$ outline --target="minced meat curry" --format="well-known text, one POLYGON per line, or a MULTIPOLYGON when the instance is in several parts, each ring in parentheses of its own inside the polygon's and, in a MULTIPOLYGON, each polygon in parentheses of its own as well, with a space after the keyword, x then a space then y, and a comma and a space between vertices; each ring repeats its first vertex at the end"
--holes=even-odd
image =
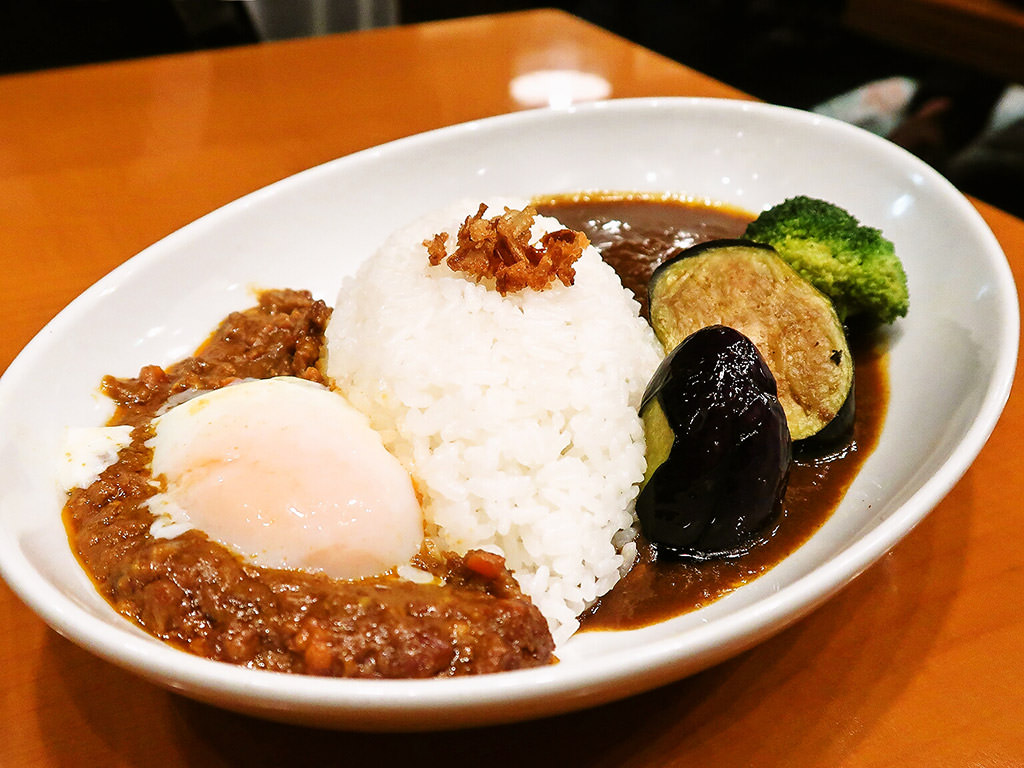
MULTIPOLYGON (((149 473, 151 420, 168 402, 188 391, 219 388, 240 379, 295 375, 325 384, 317 365, 330 309, 303 291, 267 291, 254 308, 229 315, 196 354, 166 369, 147 365, 135 379, 106 378, 102 386, 118 407, 110 424, 133 425, 132 443, 91 487, 73 490, 63 512, 72 546, 100 591, 118 611, 160 639, 205 657, 266 670, 353 677, 431 677, 494 672, 553 663, 554 645, 544 617, 521 591, 500 557, 477 551, 461 555, 424 550, 415 564, 437 577, 434 583, 417 584, 389 575, 352 581, 335 580, 320 574, 255 567, 195 529, 169 540, 153 538, 147 499, 157 492, 149 473)), ((856 424, 850 443, 831 455, 795 461, 780 525, 766 544, 742 557, 699 564, 657 562, 643 541, 633 570, 582 617, 584 629, 619 629, 652 623, 703 605, 771 568, 813 534, 835 508, 878 438, 888 397, 883 361, 866 344, 857 353, 856 424)), ((571 281, 573 254, 589 238, 644 306, 646 278, 672 250, 716 237, 736 237, 750 218, 739 212, 667 201, 558 199, 535 203, 541 214, 556 216, 581 236, 550 242, 550 253, 521 254, 520 239, 501 228, 523 229, 524 221, 483 220, 483 210, 467 221, 455 265, 492 280, 509 264, 515 273, 506 290, 528 286, 530 270, 539 269, 545 285, 555 278, 571 281), (486 243, 470 242, 473 226, 486 243)), ((446 259, 441 235, 425 244, 435 265, 446 259)))
POLYGON ((545 619, 519 589, 500 557, 474 551, 462 557, 447 553, 423 552, 417 565, 439 577, 440 583, 417 584, 390 575, 351 581, 335 580, 319 574, 255 567, 195 529, 170 540, 153 538, 149 530, 154 519, 145 501, 157 491, 150 481, 149 420, 171 396, 189 389, 213 389, 239 379, 291 375, 320 380, 316 364, 330 309, 304 292, 272 291, 262 294, 258 307, 230 315, 197 354, 165 370, 149 365, 135 379, 105 379, 103 388, 118 406, 112 424, 136 424, 131 444, 91 487, 73 490, 65 508, 65 518, 74 548, 102 594, 123 614, 157 637, 204 657, 266 670, 365 678, 416 678, 494 672, 551 663, 554 646, 545 619))

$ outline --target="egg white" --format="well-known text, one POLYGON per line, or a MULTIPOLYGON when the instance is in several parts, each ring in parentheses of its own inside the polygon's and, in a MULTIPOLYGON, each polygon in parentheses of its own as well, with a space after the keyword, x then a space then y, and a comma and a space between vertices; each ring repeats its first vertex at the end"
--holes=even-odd
MULTIPOLYGON (((196 528, 258 566, 314 571, 345 579, 414 570, 408 563, 423 543, 423 515, 410 475, 387 450, 364 416, 337 393, 318 384, 290 376, 262 380, 247 380, 180 401, 152 420, 154 435, 146 444, 154 451, 150 468, 154 484, 161 490, 146 502, 155 519, 149 532, 155 537, 169 539, 196 528)), ((130 441, 131 426, 69 431, 62 483, 68 488, 90 485, 130 441)))

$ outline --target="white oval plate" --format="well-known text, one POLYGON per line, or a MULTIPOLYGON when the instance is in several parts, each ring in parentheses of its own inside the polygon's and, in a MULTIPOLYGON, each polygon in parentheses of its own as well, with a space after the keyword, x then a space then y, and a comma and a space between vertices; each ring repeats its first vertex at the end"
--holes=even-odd
POLYGON ((59 314, 24 350, 0 381, 0 574, 17 594, 55 630, 110 662, 195 699, 283 721, 361 729, 423 729, 473 725, 544 716, 624 697, 696 672, 776 632, 826 599, 892 547, 945 495, 974 459, 993 428, 1008 394, 1017 355, 1018 311, 1013 280, 1003 253, 976 211, 951 185, 919 160, 882 139, 830 119, 762 104, 698 99, 615 100, 565 110, 524 112, 442 129, 348 156, 281 181, 221 208, 150 247, 94 285, 59 314), (891 336, 891 403, 882 438, 832 519, 810 541, 768 574, 701 610, 635 632, 578 634, 560 649, 560 663, 550 667, 474 678, 415 681, 338 680, 252 671, 194 657, 152 639, 115 613, 93 588, 69 549, 60 514, 62 499, 55 480, 63 427, 104 423, 110 408, 96 392, 102 374, 134 375, 144 363, 167 364, 190 353, 228 311, 251 305, 254 287, 306 287, 332 304, 342 275, 353 270, 392 229, 454 199, 600 189, 669 192, 726 202, 754 211, 798 193, 835 201, 892 238, 910 276, 911 311, 891 336))

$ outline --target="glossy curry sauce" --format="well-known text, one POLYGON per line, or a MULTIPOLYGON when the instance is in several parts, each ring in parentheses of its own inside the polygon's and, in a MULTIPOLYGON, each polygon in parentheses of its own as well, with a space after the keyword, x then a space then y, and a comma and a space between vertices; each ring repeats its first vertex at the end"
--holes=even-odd
POLYGON ((258 306, 229 315, 195 354, 168 367, 145 366, 135 378, 104 377, 104 391, 118 407, 111 424, 135 425, 132 442, 91 486, 72 490, 63 513, 72 547, 99 590, 120 613, 156 637, 199 656, 269 671, 365 678, 424 678, 495 672, 552 663, 554 644, 543 615, 522 593, 501 558, 472 550, 464 556, 424 550, 417 564, 436 575, 442 583, 415 583, 390 574, 348 581, 305 571, 257 567, 196 529, 170 539, 155 538, 149 529, 155 519, 146 502, 156 491, 151 478, 151 420, 170 399, 190 390, 209 391, 240 379, 289 375, 322 381, 317 365, 330 309, 303 291, 278 290, 261 293, 258 306))
MULTIPOLYGON (((832 514, 876 443, 881 430, 888 400, 888 384, 884 357, 867 338, 850 338, 856 369, 856 420, 851 442, 834 447, 829 455, 816 457, 795 456, 781 516, 774 531, 764 542, 739 558, 700 563, 656 562, 652 546, 640 540, 638 562, 618 584, 582 617, 582 629, 627 629, 651 624, 705 605, 767 571, 806 541, 832 514)), ((539 213, 555 216, 567 227, 583 231, 641 303, 643 314, 647 316, 647 282, 655 267, 678 250, 710 239, 739 237, 753 216, 740 210, 679 200, 600 195, 586 198, 555 198, 536 201, 539 213)))
MULTIPOLYGON (((119 406, 114 423, 138 425, 142 433, 95 485, 71 493, 64 517, 77 554, 101 591, 117 609, 156 636, 203 656, 252 667, 325 675, 411 677, 485 672, 550 662, 551 639, 537 610, 519 595, 510 576, 500 584, 459 562, 446 566, 448 583, 427 597, 422 586, 366 581, 348 585, 319 575, 255 568, 195 530, 173 540, 154 540, 148 530, 153 518, 143 503, 153 492, 147 473, 146 422, 178 388, 208 389, 237 378, 288 374, 318 378, 315 364, 328 311, 305 294, 283 291, 263 294, 258 308, 229 316, 197 354, 166 370, 147 365, 136 379, 106 379, 105 389, 119 406), (406 622, 409 602, 430 605, 428 626, 420 622, 410 634, 406 622), (455 667, 445 638, 460 637, 455 667), (448 613, 458 626, 473 628, 452 635, 448 613)), ((640 540, 638 562, 617 586, 582 617, 583 629, 621 629, 653 623, 704 605, 768 570, 810 537, 832 513, 878 438, 888 397, 884 362, 865 341, 855 344, 857 417, 852 441, 825 459, 795 461, 780 522, 768 540, 740 558, 701 564, 655 562, 651 547, 640 540)), ((555 213, 566 226, 583 230, 646 306, 646 287, 651 271, 676 250, 708 239, 739 236, 751 216, 740 211, 668 200, 606 199, 556 200, 537 207, 543 213, 555 213)))

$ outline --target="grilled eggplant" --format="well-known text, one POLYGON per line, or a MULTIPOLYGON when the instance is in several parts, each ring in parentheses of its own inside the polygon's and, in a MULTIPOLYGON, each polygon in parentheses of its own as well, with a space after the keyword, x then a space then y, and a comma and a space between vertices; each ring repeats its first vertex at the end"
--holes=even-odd
POLYGON ((660 365, 647 388, 641 406, 647 444, 647 472, 635 507, 644 534, 653 545, 659 558, 703 560, 742 554, 770 529, 780 512, 792 457, 792 447, 786 417, 777 396, 774 378, 752 342, 733 328, 712 325, 695 332, 673 350, 660 365))
POLYGON ((648 287, 652 327, 666 350, 671 350, 696 330, 717 323, 737 329, 752 341, 773 373, 793 441, 802 440, 822 431, 847 404, 847 415, 852 405, 853 362, 842 325, 829 299, 788 266, 770 246, 737 240, 715 240, 690 248, 662 264, 653 274, 648 287))

